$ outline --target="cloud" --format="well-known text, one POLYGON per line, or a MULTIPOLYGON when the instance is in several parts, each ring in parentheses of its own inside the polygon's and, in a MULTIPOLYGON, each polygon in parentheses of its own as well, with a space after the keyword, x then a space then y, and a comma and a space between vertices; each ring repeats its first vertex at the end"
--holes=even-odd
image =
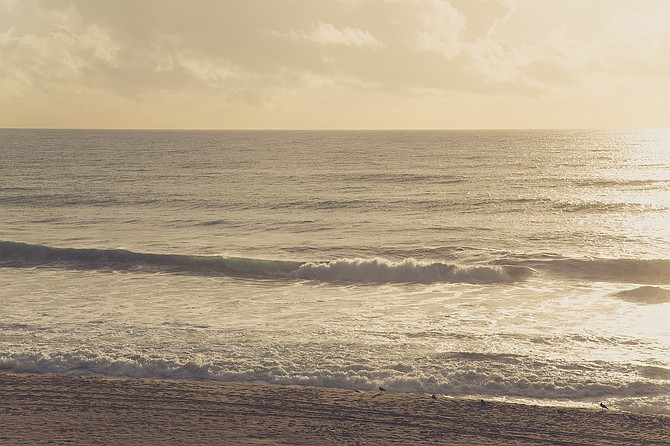
POLYGON ((81 83, 86 84, 91 69, 96 66, 117 66, 116 57, 119 48, 101 28, 91 25, 77 31, 72 31, 66 27, 58 26, 45 33, 36 33, 30 32, 19 34, 16 29, 10 28, 0 34, 0 87, 0 97, 19 97, 24 94, 35 93, 48 95, 67 86, 75 86, 81 83))
POLYGON ((466 17, 458 12, 450 3, 439 0, 430 0, 424 2, 419 15, 419 25, 415 31, 417 44, 419 49, 427 51, 433 51, 442 54, 448 58, 452 58, 459 55, 461 51, 463 42, 463 34, 466 28, 467 21, 466 17))
POLYGON ((379 48, 385 46, 367 31, 347 26, 338 29, 333 24, 320 22, 310 32, 302 31, 291 31, 290 37, 297 40, 305 40, 323 44, 340 45, 355 47, 362 47, 379 48))
POLYGON ((150 108, 151 98, 156 98, 156 112, 172 98, 236 110, 270 109, 298 110, 301 106, 328 107, 338 103, 352 108, 374 98, 383 108, 396 101, 424 100, 430 96, 446 101, 456 95, 484 100, 501 95, 519 101, 529 98, 595 95, 615 84, 623 88, 635 82, 638 92, 644 90, 645 80, 652 77, 662 84, 670 75, 670 60, 665 56, 670 50, 670 8, 664 0, 642 0, 633 7, 624 0, 593 0, 587 4, 576 0, 545 0, 541 5, 533 0, 244 0, 200 0, 191 3, 178 0, 108 1, 72 0, 0 0, 0 99, 8 108, 17 103, 54 104, 67 98, 114 97, 113 103, 150 108))
POLYGON ((11 38, 23 42, 9 49, 4 44, 5 58, 31 82, 39 83, 44 89, 83 85, 130 96, 153 90, 186 90, 218 95, 226 101, 252 97, 277 97, 277 92, 303 88, 299 81, 305 73, 334 78, 352 79, 391 92, 408 94, 415 88, 488 89, 497 82, 496 78, 483 79, 487 72, 462 65, 468 59, 454 60, 470 48, 463 38, 468 19, 445 0, 383 0, 314 2, 303 0, 288 0, 284 2, 199 0, 197 8, 187 2, 147 0, 139 3, 127 0, 111 2, 92 2, 85 0, 20 0, 12 7, 16 21, 28 21, 34 25, 13 32, 11 38))
POLYGON ((670 72, 670 59, 664 55, 670 54, 670 8, 666 7, 659 10, 649 11, 634 9, 624 9, 614 16, 605 29, 603 38, 599 41, 598 56, 594 58, 602 68, 611 72, 617 72, 626 71, 651 74, 655 72, 667 76, 670 72))

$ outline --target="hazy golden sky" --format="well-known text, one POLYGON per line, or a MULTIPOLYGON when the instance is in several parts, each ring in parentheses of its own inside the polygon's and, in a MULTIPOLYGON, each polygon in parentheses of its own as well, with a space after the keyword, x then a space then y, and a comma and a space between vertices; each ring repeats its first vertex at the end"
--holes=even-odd
POLYGON ((648 127, 670 127, 670 0, 0 0, 0 127, 139 128, 459 128, 648 127))

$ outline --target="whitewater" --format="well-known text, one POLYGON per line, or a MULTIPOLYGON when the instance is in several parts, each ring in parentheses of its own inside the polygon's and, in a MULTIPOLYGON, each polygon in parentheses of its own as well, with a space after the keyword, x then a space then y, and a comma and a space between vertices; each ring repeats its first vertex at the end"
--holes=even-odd
POLYGON ((374 390, 380 385, 393 392, 412 392, 557 405, 594 407, 601 400, 616 409, 670 414, 670 131, 662 130, 372 131, 132 131, 3 129, 0 140, 0 372, 84 374, 165 379, 259 382, 374 390))

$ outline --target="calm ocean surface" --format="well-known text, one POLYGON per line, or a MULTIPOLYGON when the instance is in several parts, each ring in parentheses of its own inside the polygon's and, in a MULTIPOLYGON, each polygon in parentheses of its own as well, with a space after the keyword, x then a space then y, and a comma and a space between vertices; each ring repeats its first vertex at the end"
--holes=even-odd
POLYGON ((590 406, 602 400, 616 409, 670 413, 670 131, 409 131, 327 132, 0 130, 0 371, 263 382, 374 390, 380 385, 394 392, 414 392, 550 404, 590 406))

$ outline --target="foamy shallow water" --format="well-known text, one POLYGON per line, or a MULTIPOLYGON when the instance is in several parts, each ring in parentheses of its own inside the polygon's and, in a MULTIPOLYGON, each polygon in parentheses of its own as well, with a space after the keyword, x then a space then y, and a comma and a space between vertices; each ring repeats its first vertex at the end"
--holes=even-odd
POLYGON ((106 272, 4 269, 0 281, 5 293, 0 368, 9 372, 91 373, 115 376, 250 381, 370 389, 382 385, 395 391, 537 400, 557 404, 587 404, 605 398, 618 408, 663 412, 667 406, 670 375, 667 332, 664 328, 669 304, 646 306, 619 300, 606 288, 566 292, 559 285, 549 289, 544 281, 530 281, 521 286, 505 287, 473 284, 393 285, 337 285, 306 281, 243 280, 232 278, 106 272))

